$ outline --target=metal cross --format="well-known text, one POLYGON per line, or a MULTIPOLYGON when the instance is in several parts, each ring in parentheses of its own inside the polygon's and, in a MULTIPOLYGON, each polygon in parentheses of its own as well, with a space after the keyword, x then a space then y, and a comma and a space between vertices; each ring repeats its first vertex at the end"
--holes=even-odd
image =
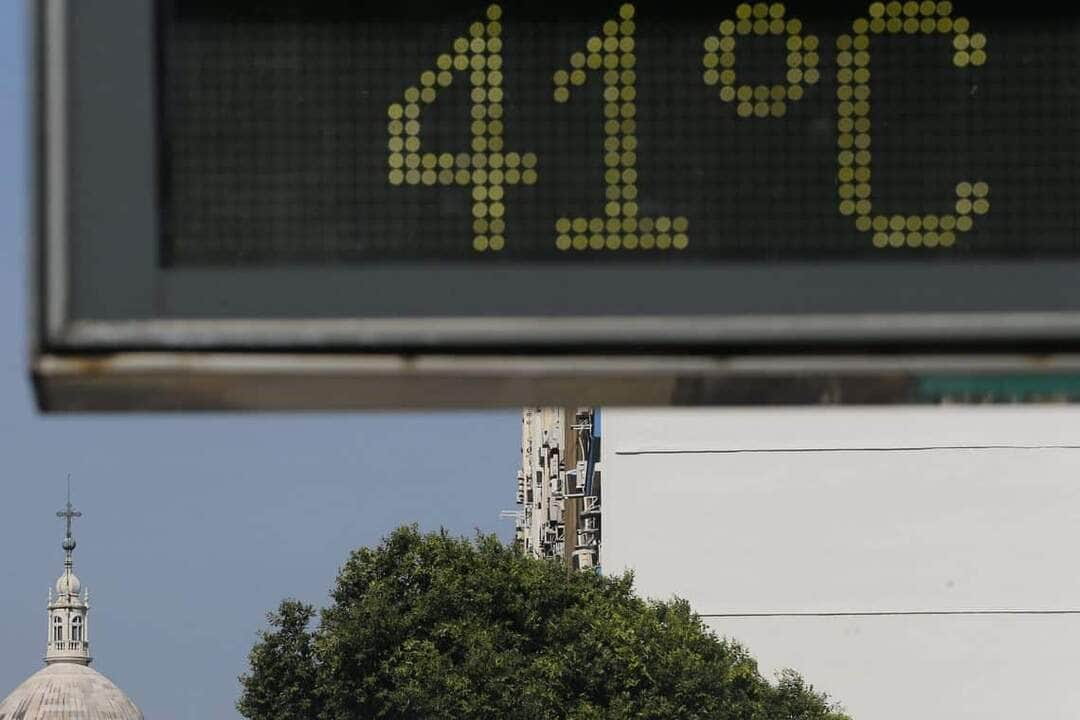
POLYGON ((82 513, 75 510, 71 502, 71 490, 70 475, 68 475, 68 481, 67 502, 65 510, 56 512, 57 517, 66 519, 66 537, 72 537, 72 519, 82 517, 82 513))

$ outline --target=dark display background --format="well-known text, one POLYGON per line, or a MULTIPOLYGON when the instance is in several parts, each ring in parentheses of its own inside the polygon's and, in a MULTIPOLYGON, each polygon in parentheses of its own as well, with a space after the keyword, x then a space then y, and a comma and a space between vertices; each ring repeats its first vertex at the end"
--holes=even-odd
MULTIPOLYGON (((858 259, 940 259, 1076 255, 1080 250, 1076 211, 1079 178, 1080 12, 1027 6, 1007 14, 982 2, 956 2, 952 16, 970 18, 972 31, 986 34, 989 60, 983 67, 957 68, 949 34, 872 36, 872 133, 874 214, 953 214, 958 181, 989 182, 991 209, 950 248, 879 248, 838 210, 837 38, 868 13, 870 2, 788 2, 786 12, 820 40, 820 80, 780 118, 743 118, 702 79, 703 42, 725 18, 734 18, 737 3, 636 2, 637 182, 641 215, 686 216, 690 223, 687 249, 563 252, 556 248, 556 219, 605 214, 603 83, 595 72, 565 105, 553 101, 553 74, 618 12, 621 2, 504 2, 502 22, 505 150, 538 155, 538 183, 506 186, 505 247, 498 253, 474 251, 471 187, 391 185, 388 180, 388 110, 479 19, 490 3, 344 0, 160 0, 160 65, 162 256, 164 266, 218 266, 428 260, 500 263, 528 260, 591 262, 858 259)), ((423 152, 458 153, 470 150, 470 73, 460 71, 421 116, 423 152)), ((781 36, 738 38, 736 70, 739 84, 784 83, 786 51, 781 36)))

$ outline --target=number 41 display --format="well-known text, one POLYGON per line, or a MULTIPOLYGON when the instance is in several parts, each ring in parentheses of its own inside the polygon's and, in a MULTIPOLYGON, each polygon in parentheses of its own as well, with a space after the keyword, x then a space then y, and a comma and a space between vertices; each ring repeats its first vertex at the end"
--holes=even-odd
MULTIPOLYGON (((474 251, 498 252, 507 246, 506 207, 507 187, 536 184, 540 178, 536 153, 505 148, 503 92, 502 7, 495 3, 435 63, 389 110, 388 179, 392 185, 456 185, 471 190, 474 251), (435 102, 439 92, 467 74, 471 89, 471 141, 456 152, 425 152, 421 140, 422 108, 435 102)), ((837 38, 837 183, 840 214, 854 218, 856 229, 868 235, 876 248, 948 247, 974 226, 974 216, 989 212, 989 184, 981 181, 961 181, 956 185, 952 211, 934 214, 886 214, 874 211, 871 153, 871 37, 883 35, 945 35, 951 38, 952 60, 957 67, 981 66, 987 59, 985 35, 970 32, 969 20, 953 16, 950 0, 871 3, 867 16, 853 21, 852 32, 837 38)), ((561 217, 554 219, 554 245, 561 251, 634 250, 683 250, 690 245, 690 220, 684 216, 643 216, 638 195, 635 6, 624 3, 616 17, 608 20, 553 76, 553 101, 568 104, 575 90, 594 77, 603 81, 605 203, 602 213, 589 217, 561 217)), ((721 101, 732 105, 738 118, 781 118, 820 78, 819 38, 805 33, 799 18, 788 18, 782 3, 739 4, 733 18, 725 19, 703 43, 703 82, 717 92, 721 101), (785 38, 787 72, 772 85, 739 84, 736 69, 736 48, 740 37, 776 35, 785 38)))

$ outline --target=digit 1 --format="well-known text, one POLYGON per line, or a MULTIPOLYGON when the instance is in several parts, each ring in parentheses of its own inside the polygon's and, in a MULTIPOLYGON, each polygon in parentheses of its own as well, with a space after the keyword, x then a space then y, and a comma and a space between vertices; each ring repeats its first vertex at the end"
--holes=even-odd
POLYGON ((846 216, 855 216, 856 229, 871 234, 876 248, 951 247, 956 241, 956 237, 973 229, 974 216, 989 213, 989 185, 985 182, 961 182, 956 185, 955 213, 922 215, 874 214, 871 184, 871 134, 870 35, 944 34, 952 38, 953 62, 957 67, 982 66, 987 59, 985 34, 970 32, 970 23, 965 17, 952 18, 952 4, 949 0, 871 3, 868 18, 857 19, 853 25, 853 35, 841 35, 837 42, 838 49, 839 173, 840 212, 846 216))
POLYGON ((537 159, 534 153, 521 154, 504 151, 501 18, 503 9, 496 3, 487 9, 486 22, 477 21, 470 26, 468 37, 462 36, 454 41, 451 53, 441 54, 436 61, 436 69, 421 73, 419 86, 406 89, 403 102, 389 105, 388 180, 392 185, 456 185, 472 188, 473 249, 478 252, 502 250, 505 246, 505 185, 533 185, 538 181, 537 159), (421 108, 434 102, 440 89, 451 86, 455 74, 470 71, 471 97, 471 152, 458 154, 421 152, 421 108))
POLYGON ((635 25, 634 21, 635 9, 632 4, 623 4, 618 18, 605 22, 601 35, 589 38, 584 52, 575 52, 570 59, 570 69, 561 69, 554 74, 554 100, 565 104, 571 97, 571 86, 578 87, 585 85, 589 72, 603 73, 605 108, 605 180, 606 194, 605 217, 558 218, 556 247, 562 251, 638 249, 681 250, 688 246, 689 220, 684 217, 639 217, 636 160, 636 83, 634 43, 635 25))

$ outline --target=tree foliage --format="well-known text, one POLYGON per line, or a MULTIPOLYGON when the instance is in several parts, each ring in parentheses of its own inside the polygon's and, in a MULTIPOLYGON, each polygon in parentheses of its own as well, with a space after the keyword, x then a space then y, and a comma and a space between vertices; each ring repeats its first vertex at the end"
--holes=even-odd
POLYGON ((330 606, 322 611, 318 628, 308 629, 314 610, 294 601, 284 601, 250 654, 250 672, 241 678, 240 713, 252 720, 458 719, 463 720, 846 720, 844 716, 793 672, 784 673, 774 685, 761 676, 753 659, 736 643, 715 637, 684 601, 648 602, 634 595, 631 576, 608 577, 586 572, 567 572, 561 564, 528 558, 489 535, 470 541, 443 533, 423 535, 413 526, 396 530, 376 548, 355 551, 340 572, 330 606))

